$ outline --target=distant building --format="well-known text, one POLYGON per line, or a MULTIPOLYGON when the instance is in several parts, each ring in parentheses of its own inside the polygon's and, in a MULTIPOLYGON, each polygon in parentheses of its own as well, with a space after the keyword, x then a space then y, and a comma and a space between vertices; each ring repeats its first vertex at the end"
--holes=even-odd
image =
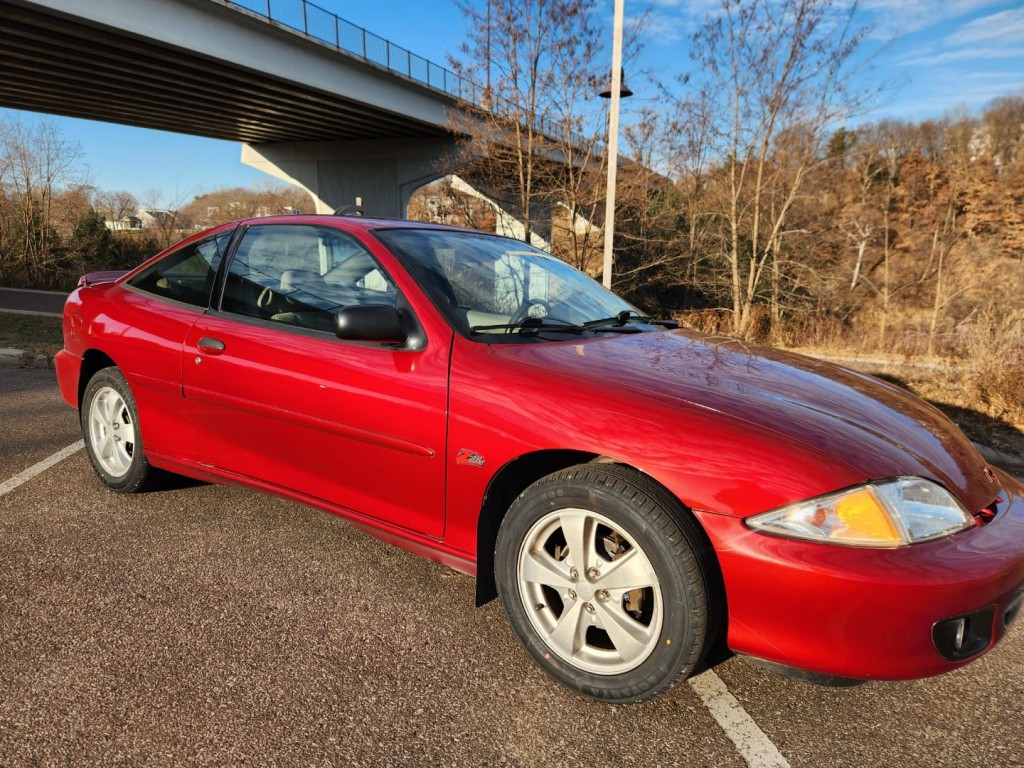
POLYGON ((110 211, 102 212, 105 227, 111 231, 137 231, 151 229, 166 231, 188 228, 189 223, 181 218, 178 212, 159 209, 138 209, 134 215, 128 215, 117 218, 110 211))
POLYGON ((127 216, 116 219, 104 218, 104 224, 107 229, 111 231, 125 231, 140 230, 143 228, 141 219, 137 216, 127 216))
POLYGON ((154 227, 163 229, 177 227, 177 212, 159 209, 139 209, 136 216, 140 220, 142 229, 148 229, 154 227))

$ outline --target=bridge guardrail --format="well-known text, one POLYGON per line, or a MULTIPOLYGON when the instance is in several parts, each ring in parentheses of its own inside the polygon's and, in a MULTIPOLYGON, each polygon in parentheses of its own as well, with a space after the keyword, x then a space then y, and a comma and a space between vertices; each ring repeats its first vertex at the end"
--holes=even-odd
MULTIPOLYGON (((331 46, 340 52, 360 59, 435 90, 505 117, 515 119, 516 109, 512 102, 502 99, 491 99, 492 103, 488 106, 484 87, 363 28, 307 0, 221 0, 222 4, 246 11, 270 22, 300 33, 309 38, 331 46)), ((538 118, 534 122, 534 130, 549 137, 558 137, 561 132, 554 121, 538 118)))

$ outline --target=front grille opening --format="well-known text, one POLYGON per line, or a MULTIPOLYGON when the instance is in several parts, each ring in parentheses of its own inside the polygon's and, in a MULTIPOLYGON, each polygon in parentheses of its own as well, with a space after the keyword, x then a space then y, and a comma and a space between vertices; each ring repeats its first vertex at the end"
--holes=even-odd
POLYGON ((996 613, 996 606, 989 606, 974 612, 941 620, 934 625, 932 631, 933 644, 940 655, 951 661, 963 661, 985 650, 992 642, 994 621, 996 613))
POLYGON ((992 503, 975 514, 975 516, 982 525, 989 523, 998 515, 998 506, 1002 499, 998 497, 991 502, 992 503))

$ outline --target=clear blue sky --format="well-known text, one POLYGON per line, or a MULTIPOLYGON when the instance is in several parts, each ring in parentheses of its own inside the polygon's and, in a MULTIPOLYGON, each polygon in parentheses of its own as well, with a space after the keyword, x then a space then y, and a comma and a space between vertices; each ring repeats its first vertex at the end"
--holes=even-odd
MULTIPOLYGON (((879 51, 871 70, 863 75, 873 84, 887 86, 868 118, 924 119, 961 107, 974 112, 996 96, 1024 92, 1024 10, 1021 0, 862 0, 862 20, 873 28, 869 48, 879 51)), ((142 199, 149 188, 161 191, 164 205, 185 204, 196 194, 222 187, 253 184, 269 178, 240 164, 239 144, 66 118, 48 118, 58 122, 66 139, 81 144, 92 184, 107 190, 126 189, 142 199)), ((466 32, 464 16, 448 0, 378 0, 368 3, 345 0, 318 0, 319 5, 424 57, 443 64, 448 53, 456 52, 466 32)), ((689 66, 689 40, 703 15, 720 6, 719 0, 626 0, 627 17, 649 11, 651 20, 642 57, 635 65, 667 78, 689 66)), ((626 74, 636 97, 623 104, 634 111, 656 96, 642 78, 626 74)), ((0 121, 17 115, 24 121, 42 120, 42 116, 0 109, 0 121)), ((595 9, 611 27, 611 0, 599 0, 595 9)))

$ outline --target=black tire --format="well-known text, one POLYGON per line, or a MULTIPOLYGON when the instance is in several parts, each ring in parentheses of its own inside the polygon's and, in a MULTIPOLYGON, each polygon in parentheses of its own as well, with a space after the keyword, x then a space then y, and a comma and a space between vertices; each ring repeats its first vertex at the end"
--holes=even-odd
POLYGON ((706 537, 690 514, 655 481, 625 466, 590 463, 559 471, 532 484, 514 501, 499 530, 495 557, 498 592, 514 633, 537 664, 560 683, 586 696, 611 703, 631 703, 659 696, 687 677, 702 660, 715 635, 723 604, 716 562, 706 537), (569 539, 576 538, 583 557, 574 557, 569 539), (649 587, 623 589, 621 585, 649 582, 649 587), (579 562, 590 569, 580 574, 579 562))
POLYGON ((134 493, 153 487, 159 479, 161 473, 151 467, 144 454, 136 404, 132 393, 122 373, 115 366, 99 370, 93 375, 85 389, 80 410, 80 420, 87 453, 95 472, 107 487, 117 492, 134 493))

